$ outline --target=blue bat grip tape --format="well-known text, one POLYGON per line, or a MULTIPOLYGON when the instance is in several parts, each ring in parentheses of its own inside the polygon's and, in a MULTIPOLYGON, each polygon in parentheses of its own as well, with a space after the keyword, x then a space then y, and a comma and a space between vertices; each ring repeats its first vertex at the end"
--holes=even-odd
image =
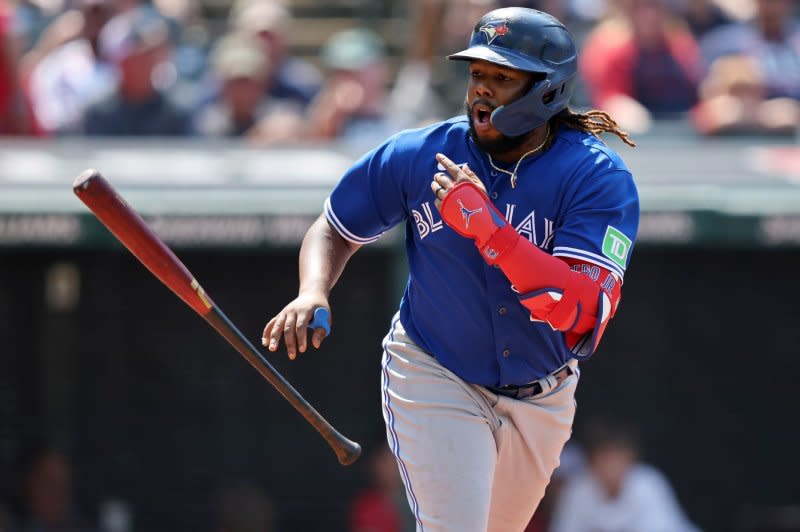
POLYGON ((325 330, 326 336, 330 336, 329 311, 325 308, 319 307, 314 310, 313 318, 309 325, 312 330, 318 328, 322 328, 325 330))

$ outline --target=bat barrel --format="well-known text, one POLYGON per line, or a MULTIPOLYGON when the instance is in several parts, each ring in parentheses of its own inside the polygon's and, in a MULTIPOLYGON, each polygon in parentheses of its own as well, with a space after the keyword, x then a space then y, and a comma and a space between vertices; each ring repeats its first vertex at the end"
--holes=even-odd
MULTIPOLYGON (((323 437, 335 452, 340 463, 347 465, 355 461, 361 453, 360 445, 346 438, 335 429, 330 424, 263 356, 209 298, 186 267, 146 224, 142 219, 118 194, 97 170, 89 169, 80 174, 73 183, 74 192, 123 245, 165 285, 201 316, 235 348, 323 437)), ((327 327, 327 317, 323 316, 324 322, 327 327)))
POLYGON ((186 267, 147 225, 141 217, 125 201, 96 169, 88 169, 80 174, 73 183, 73 191, 78 197, 132 254, 155 276, 196 312, 202 316, 211 310, 213 303, 186 267))

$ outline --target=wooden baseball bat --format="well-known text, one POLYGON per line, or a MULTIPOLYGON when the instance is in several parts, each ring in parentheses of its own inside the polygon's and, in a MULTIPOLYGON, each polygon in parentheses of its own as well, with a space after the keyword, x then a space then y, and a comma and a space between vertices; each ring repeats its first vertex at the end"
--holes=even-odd
POLYGON ((73 190, 78 197, 129 251, 156 277, 205 320, 220 334, 318 431, 333 450, 342 465, 350 465, 360 456, 361 448, 359 444, 348 439, 336 430, 261 354, 213 302, 186 267, 146 224, 97 170, 90 169, 81 173, 73 182, 73 190))

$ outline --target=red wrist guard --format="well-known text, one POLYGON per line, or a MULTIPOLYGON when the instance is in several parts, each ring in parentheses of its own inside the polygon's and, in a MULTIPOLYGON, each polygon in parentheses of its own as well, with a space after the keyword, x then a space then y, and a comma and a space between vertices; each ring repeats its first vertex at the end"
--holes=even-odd
POLYGON ((482 190, 472 182, 465 181, 457 184, 449 190, 442 202, 440 212, 445 223, 460 235, 474 240, 482 256, 488 263, 493 264, 514 247, 520 236, 504 218, 482 190))

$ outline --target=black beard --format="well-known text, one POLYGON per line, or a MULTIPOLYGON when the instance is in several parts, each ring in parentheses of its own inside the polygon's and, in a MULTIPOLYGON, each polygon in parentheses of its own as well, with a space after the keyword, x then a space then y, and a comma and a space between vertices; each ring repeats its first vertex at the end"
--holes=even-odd
POLYGON ((475 144, 483 151, 495 156, 501 156, 505 153, 515 150, 521 146, 527 139, 529 132, 518 136, 508 136, 501 134, 501 137, 491 140, 482 140, 478 137, 477 132, 474 126, 472 107, 468 102, 465 102, 466 113, 468 118, 470 135, 475 144))

